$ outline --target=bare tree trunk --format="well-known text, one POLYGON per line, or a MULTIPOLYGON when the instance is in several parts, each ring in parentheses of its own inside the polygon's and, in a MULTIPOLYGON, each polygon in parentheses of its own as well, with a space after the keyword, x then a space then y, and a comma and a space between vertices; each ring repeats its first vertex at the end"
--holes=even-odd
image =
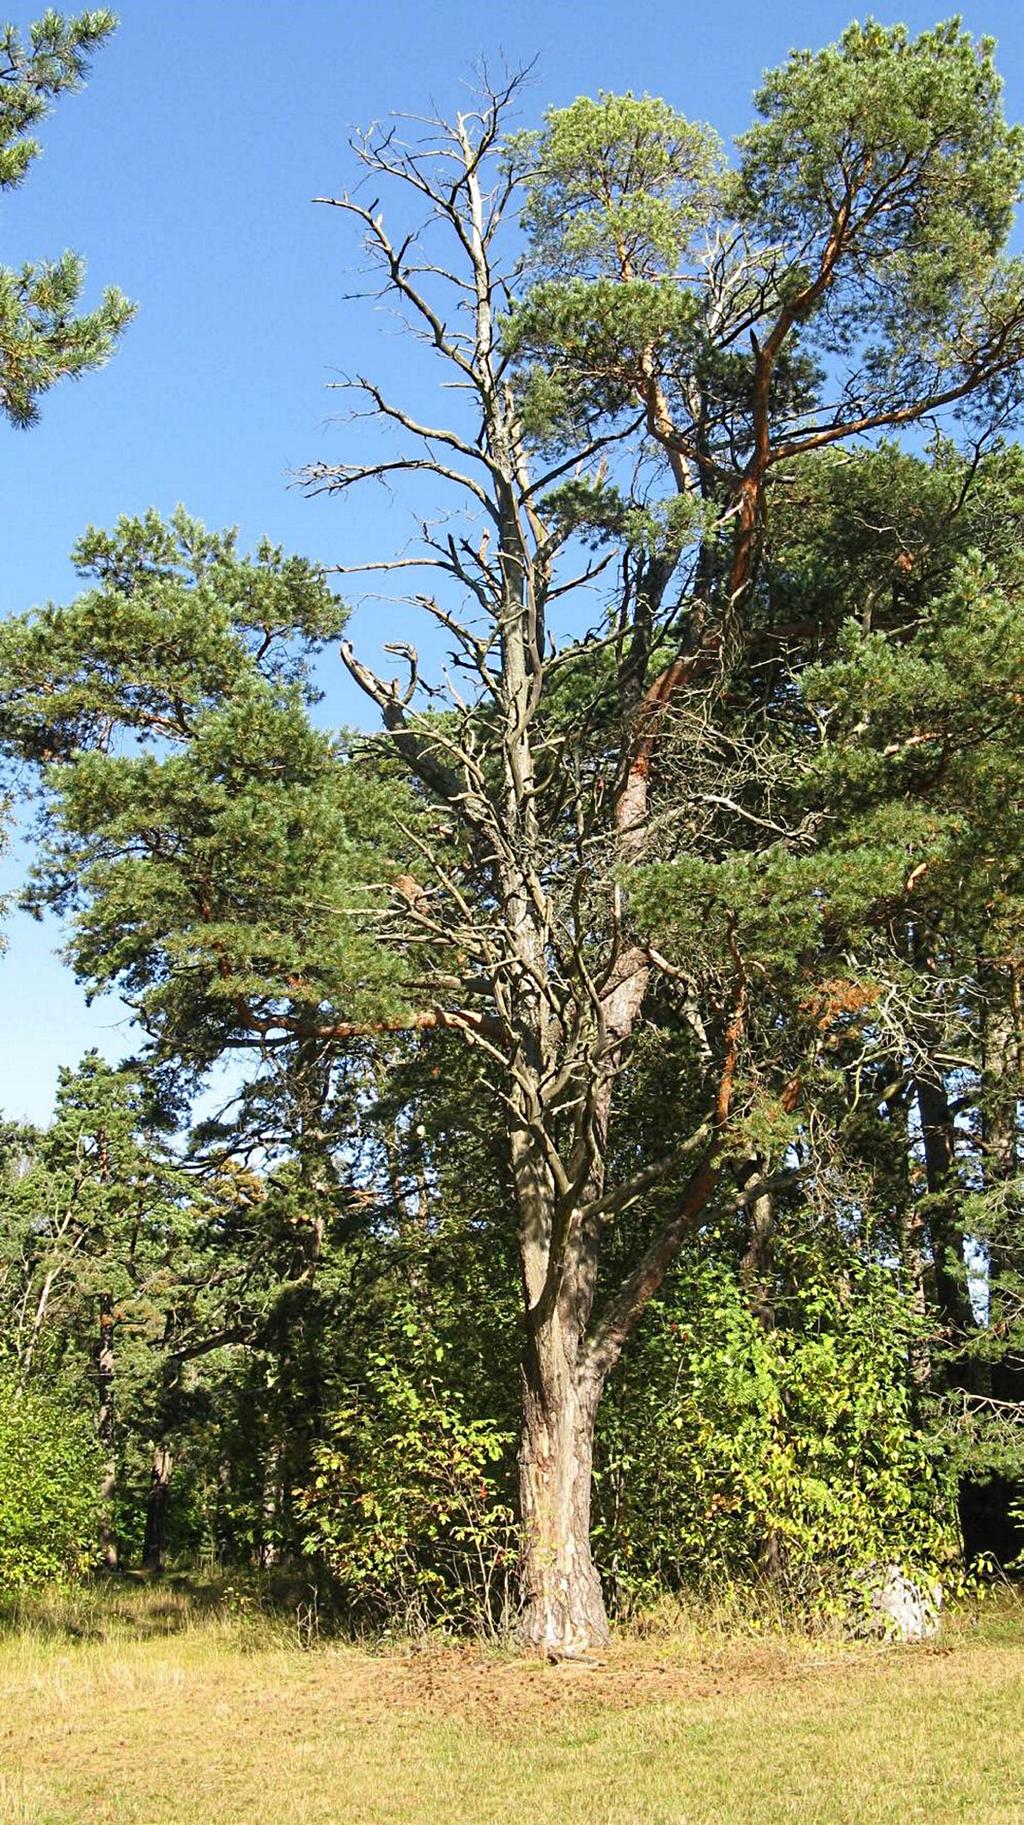
POLYGON ((111 1513, 116 1484, 117 1468, 115 1444, 116 1421, 114 1387, 115 1358, 114 1343, 114 1308, 112 1295, 106 1292, 99 1295, 99 1327, 97 1349, 98 1433, 104 1457, 100 1485, 101 1512, 100 1527, 100 1546, 102 1562, 106 1570, 115 1571, 118 1567, 118 1546, 111 1513))
POLYGON ((527 1644, 552 1656, 568 1657, 608 1640, 609 1629, 601 1583, 590 1552, 590 1521, 594 1427, 600 1388, 593 1380, 581 1374, 558 1313, 531 1332, 523 1367, 523 1426, 519 1461, 521 1502, 524 1612, 521 1632, 527 1644))
MULTIPOLYGON (((747 1206, 747 1224, 746 1243, 740 1264, 740 1278, 749 1306, 764 1330, 770 1331, 775 1329, 775 1309, 772 1285, 773 1247, 773 1234, 775 1226, 775 1201, 770 1193, 764 1192, 747 1206)), ((753 1159, 740 1177, 744 1189, 766 1176, 769 1163, 764 1159, 753 1159)))
POLYGON ((908 1305, 920 1333, 912 1338, 909 1351, 909 1369, 911 1390, 916 1405, 927 1391, 931 1380, 931 1351, 926 1333, 928 1310, 926 1267, 924 1241, 925 1224, 920 1208, 909 1198, 900 1218, 900 1257, 909 1295, 908 1305))
POLYGON ((261 1504, 261 1534, 259 1550, 259 1564, 262 1569, 269 1570, 278 1562, 279 1552, 280 1514, 282 1494, 281 1469, 282 1447, 280 1437, 276 1435, 268 1441, 263 1470, 263 1484, 261 1504))
POLYGON ((147 1504, 143 1562, 145 1568, 155 1572, 162 1572, 166 1558, 171 1475, 173 1466, 172 1454, 167 1446, 161 1443, 154 1450, 151 1474, 151 1483, 147 1504))
POLYGON ((919 1074, 914 1082, 922 1135, 929 1200, 929 1221, 937 1302, 947 1328, 954 1334, 962 1334, 971 1324, 970 1306, 957 1268, 963 1261, 963 1235, 956 1212, 955 1135, 954 1123, 944 1083, 936 1070, 935 1076, 919 1074))
POLYGON ((215 1544, 218 1563, 223 1565, 231 1562, 234 1556, 235 1547, 232 1511, 232 1464, 227 1445, 222 1442, 217 1472, 216 1514, 215 1527, 215 1544))
POLYGON ((928 1274, 925 1219, 914 1195, 909 1172, 909 1151, 911 1139, 908 1129, 909 1086, 904 1080, 901 1062, 894 1057, 887 1068, 891 1088, 884 1105, 887 1118, 899 1140, 899 1154, 901 1161, 898 1228, 900 1264, 907 1292, 907 1303, 916 1327, 908 1348, 908 1366, 910 1390, 915 1414, 931 1384, 932 1370, 929 1324, 928 1274))
MULTIPOLYGON (((763 1192, 746 1206, 746 1240, 740 1263, 740 1280, 749 1309, 764 1332, 773 1332, 777 1326, 773 1282, 773 1241, 776 1211, 775 1200, 770 1192, 763 1192)), ((785 1537, 774 1527, 764 1533, 758 1548, 758 1559, 762 1570, 769 1579, 781 1584, 786 1575, 787 1559, 785 1537)), ((761 1155, 743 1163, 739 1176, 742 1189, 747 1190, 767 1176, 769 1161, 761 1155)))
MULTIPOLYGON (((51 1292, 60 1268, 56 1266, 45 1274, 38 1298, 27 1342, 20 1352, 20 1369, 19 1380, 22 1385, 26 1382, 31 1372, 35 1351, 41 1335, 51 1292)), ((16 1336, 23 1328, 23 1322, 18 1322, 16 1336)), ((27 1302, 28 1292, 22 1306, 22 1313, 27 1302)))
MULTIPOLYGON (((994 978, 984 1020, 983 1117, 983 1168, 985 1185, 1006 1200, 988 1247, 989 1326, 1010 1333, 1014 1326, 1014 1293, 1019 1297, 1019 1250, 1015 1245, 1019 1231, 1019 1199, 1016 1189, 1021 1163, 1018 1109, 1022 1082, 1022 1064, 1015 1001, 1016 982, 1012 978, 1008 985, 994 978)), ((989 1364, 991 1390, 998 1398, 1019 1401, 1024 1390, 1020 1358, 1011 1352, 989 1364)))

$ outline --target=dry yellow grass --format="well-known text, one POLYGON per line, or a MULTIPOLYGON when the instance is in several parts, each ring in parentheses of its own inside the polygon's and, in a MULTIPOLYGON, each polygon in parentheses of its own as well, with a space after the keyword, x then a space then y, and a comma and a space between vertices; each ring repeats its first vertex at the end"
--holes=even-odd
POLYGON ((621 1644, 594 1668, 558 1667, 438 1648, 373 1656, 345 1646, 301 1652, 253 1622, 194 1622, 182 1600, 152 1601, 141 1622, 181 1632, 142 1636, 126 1622, 76 1642, 32 1629, 0 1641, 0 1820, 3 1825, 356 1825, 367 1823, 483 1825, 517 1819, 540 1825, 874 1825, 970 1820, 979 1825, 1024 1825, 1024 1630, 1018 1622, 955 1625, 943 1646, 896 1650, 685 1638, 621 1644))

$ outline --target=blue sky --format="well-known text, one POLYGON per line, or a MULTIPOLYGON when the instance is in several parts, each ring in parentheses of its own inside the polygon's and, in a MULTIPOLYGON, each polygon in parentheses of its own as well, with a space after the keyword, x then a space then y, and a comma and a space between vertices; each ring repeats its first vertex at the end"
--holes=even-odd
MULTIPOLYGON (((689 116, 711 121, 726 139, 747 126, 757 78, 795 46, 820 46, 836 36, 858 8, 825 0, 768 8, 742 0, 521 1, 503 14, 465 0, 288 0, 123 0, 117 37, 99 54, 87 90, 63 101, 42 132, 45 152, 20 191, 0 201, 0 259, 9 265, 74 247, 88 257, 91 293, 114 281, 140 304, 139 315, 111 366, 47 397, 40 427, 23 434, 0 424, 0 486, 3 500, 0 611, 13 612, 74 592, 67 552, 86 525, 181 501, 210 525, 238 524, 247 543, 263 534, 329 564, 395 551, 408 535, 402 508, 381 497, 357 507, 306 499, 291 481, 296 469, 322 455, 337 461, 344 438, 327 384, 340 370, 362 368, 385 378, 402 356, 390 324, 346 301, 358 252, 339 212, 313 207, 313 196, 343 190, 356 176, 347 141, 352 129, 396 110, 451 113, 462 104, 474 59, 538 64, 523 103, 524 124, 581 93, 630 88, 662 94, 689 116)), ((132 1047, 122 1008, 110 999, 89 1010, 57 956, 60 931, 15 915, 8 921, 10 948, 0 964, 4 1043, 0 1057, 0 1112, 45 1120, 59 1067, 96 1043, 114 1060, 132 1047)), ((997 37, 1009 118, 1024 119, 1024 11, 1019 0, 970 0, 959 9, 969 30, 997 37)), ((385 608, 367 602, 356 618, 356 633, 373 646, 396 631, 385 608)), ((925 30, 945 9, 914 0, 877 15, 925 30)), ((356 720, 362 706, 340 680, 327 705, 339 720, 356 720)), ((23 25, 43 10, 9 2, 3 13, 23 25)), ((24 856, 7 863, 4 882, 15 886, 24 856)))

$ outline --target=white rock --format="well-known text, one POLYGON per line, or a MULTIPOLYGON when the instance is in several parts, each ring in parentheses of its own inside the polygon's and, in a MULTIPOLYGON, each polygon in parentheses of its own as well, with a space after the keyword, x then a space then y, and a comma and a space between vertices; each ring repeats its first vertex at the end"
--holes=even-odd
POLYGON ((865 1605, 859 1618, 859 1632, 905 1642, 925 1640, 936 1636, 941 1628, 942 1587, 938 1582, 910 1574, 897 1563, 867 1567, 856 1579, 865 1605))

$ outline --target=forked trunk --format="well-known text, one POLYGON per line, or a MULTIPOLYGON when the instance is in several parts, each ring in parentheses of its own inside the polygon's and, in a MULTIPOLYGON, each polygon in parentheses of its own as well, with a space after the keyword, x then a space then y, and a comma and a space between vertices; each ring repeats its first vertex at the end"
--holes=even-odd
POLYGON ((600 1388, 581 1374, 556 1318, 530 1337, 524 1367, 524 1413, 519 1463, 522 1530, 524 1612, 521 1631, 526 1644, 553 1657, 571 1657, 608 1641, 609 1630, 601 1583, 589 1549, 594 1426, 600 1388))

